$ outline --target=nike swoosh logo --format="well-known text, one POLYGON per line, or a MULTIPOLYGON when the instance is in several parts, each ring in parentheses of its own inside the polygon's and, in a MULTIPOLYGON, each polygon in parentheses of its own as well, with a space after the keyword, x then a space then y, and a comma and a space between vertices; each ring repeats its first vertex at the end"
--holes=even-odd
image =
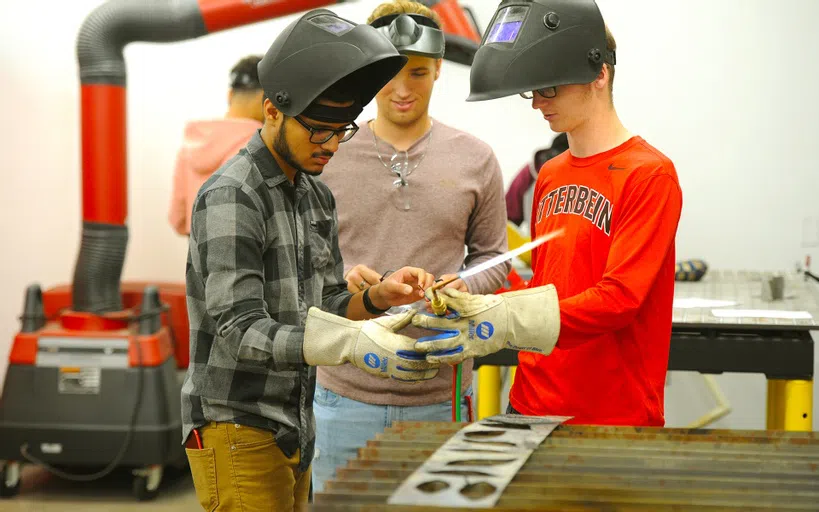
POLYGON ((612 164, 611 163, 608 167, 608 170, 614 171, 621 170, 625 170, 625 168, 617 167, 616 167, 612 164))

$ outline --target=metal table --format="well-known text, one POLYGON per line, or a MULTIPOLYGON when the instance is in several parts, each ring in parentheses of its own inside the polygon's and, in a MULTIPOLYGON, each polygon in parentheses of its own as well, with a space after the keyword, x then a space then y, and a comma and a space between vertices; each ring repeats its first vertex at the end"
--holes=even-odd
MULTIPOLYGON (((697 510, 816 510, 819 500, 819 433, 650 428, 566 426, 558 427, 531 455, 502 494, 494 510, 611 510, 626 511, 697 510)), ((403 422, 395 424, 359 450, 358 457, 337 470, 336 479, 327 482, 323 492, 315 495, 313 510, 353 511, 388 510, 392 512, 427 510, 467 510, 462 508, 426 507, 386 505, 388 498, 396 488, 462 425, 451 423, 403 422)))
MULTIPOLYGON (((710 270, 700 282, 676 282, 675 299, 692 298, 732 301, 738 304, 725 309, 794 311, 808 311, 812 319, 721 318, 712 315, 712 308, 674 308, 669 363, 668 370, 695 371, 706 374, 717 374, 727 372, 764 374, 768 380, 767 399, 767 429, 775 430, 810 431, 813 417, 812 396, 813 389, 814 345, 810 330, 819 330, 819 287, 796 273, 785 274, 784 300, 770 301, 762 300, 762 282, 766 274, 750 271, 710 270)), ((481 396, 492 397, 500 392, 500 366, 517 366, 517 351, 504 350, 495 354, 474 360, 479 375, 478 408, 480 417, 496 414, 500 403, 493 398, 481 404, 481 396)))

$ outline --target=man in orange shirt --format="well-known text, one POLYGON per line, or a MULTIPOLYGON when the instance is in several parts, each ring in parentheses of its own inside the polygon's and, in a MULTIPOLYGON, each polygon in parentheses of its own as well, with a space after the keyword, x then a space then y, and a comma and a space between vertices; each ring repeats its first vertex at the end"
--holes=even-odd
POLYGON ((534 249, 532 257, 534 277, 528 290, 492 296, 471 295, 448 289, 438 292, 457 315, 455 319, 416 315, 414 325, 440 330, 439 334, 417 340, 417 348, 428 352, 427 361, 452 364, 507 348, 520 350, 518 373, 510 395, 510 412, 531 415, 565 415, 582 424, 663 426, 664 422, 664 386, 670 343, 675 264, 675 237, 683 201, 674 165, 665 155, 623 127, 612 102, 616 44, 593 0, 535 0, 526 3, 504 0, 500 5, 472 66, 470 101, 479 101, 520 94, 541 112, 553 131, 567 133, 570 150, 545 163, 536 182, 531 228, 533 239, 560 230, 564 235, 534 249))

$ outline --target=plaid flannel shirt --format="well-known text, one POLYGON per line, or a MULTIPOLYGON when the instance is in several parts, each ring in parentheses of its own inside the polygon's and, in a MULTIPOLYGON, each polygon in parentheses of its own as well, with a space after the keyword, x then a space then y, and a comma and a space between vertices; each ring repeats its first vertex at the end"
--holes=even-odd
POLYGON ((243 150, 224 165, 203 185, 193 206, 192 225, 186 273, 191 357, 182 390, 183 443, 193 429, 212 421, 233 423, 271 430, 284 454, 290 457, 300 448, 300 468, 305 471, 314 455, 315 423, 312 408, 316 377, 315 368, 305 365, 302 352, 304 325, 309 307, 314 306, 344 317, 351 296, 344 281, 342 259, 338 246, 335 200, 325 184, 301 173, 294 184, 288 180, 257 132, 243 150))

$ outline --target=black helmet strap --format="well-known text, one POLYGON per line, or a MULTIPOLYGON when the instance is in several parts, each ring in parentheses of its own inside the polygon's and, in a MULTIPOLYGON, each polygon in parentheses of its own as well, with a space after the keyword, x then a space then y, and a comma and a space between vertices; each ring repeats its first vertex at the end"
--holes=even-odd
POLYGON ((301 115, 310 119, 322 122, 333 123, 349 123, 355 121, 363 110, 363 106, 360 101, 356 100, 352 105, 345 107, 339 107, 324 105, 316 101, 312 103, 303 111, 301 115))

